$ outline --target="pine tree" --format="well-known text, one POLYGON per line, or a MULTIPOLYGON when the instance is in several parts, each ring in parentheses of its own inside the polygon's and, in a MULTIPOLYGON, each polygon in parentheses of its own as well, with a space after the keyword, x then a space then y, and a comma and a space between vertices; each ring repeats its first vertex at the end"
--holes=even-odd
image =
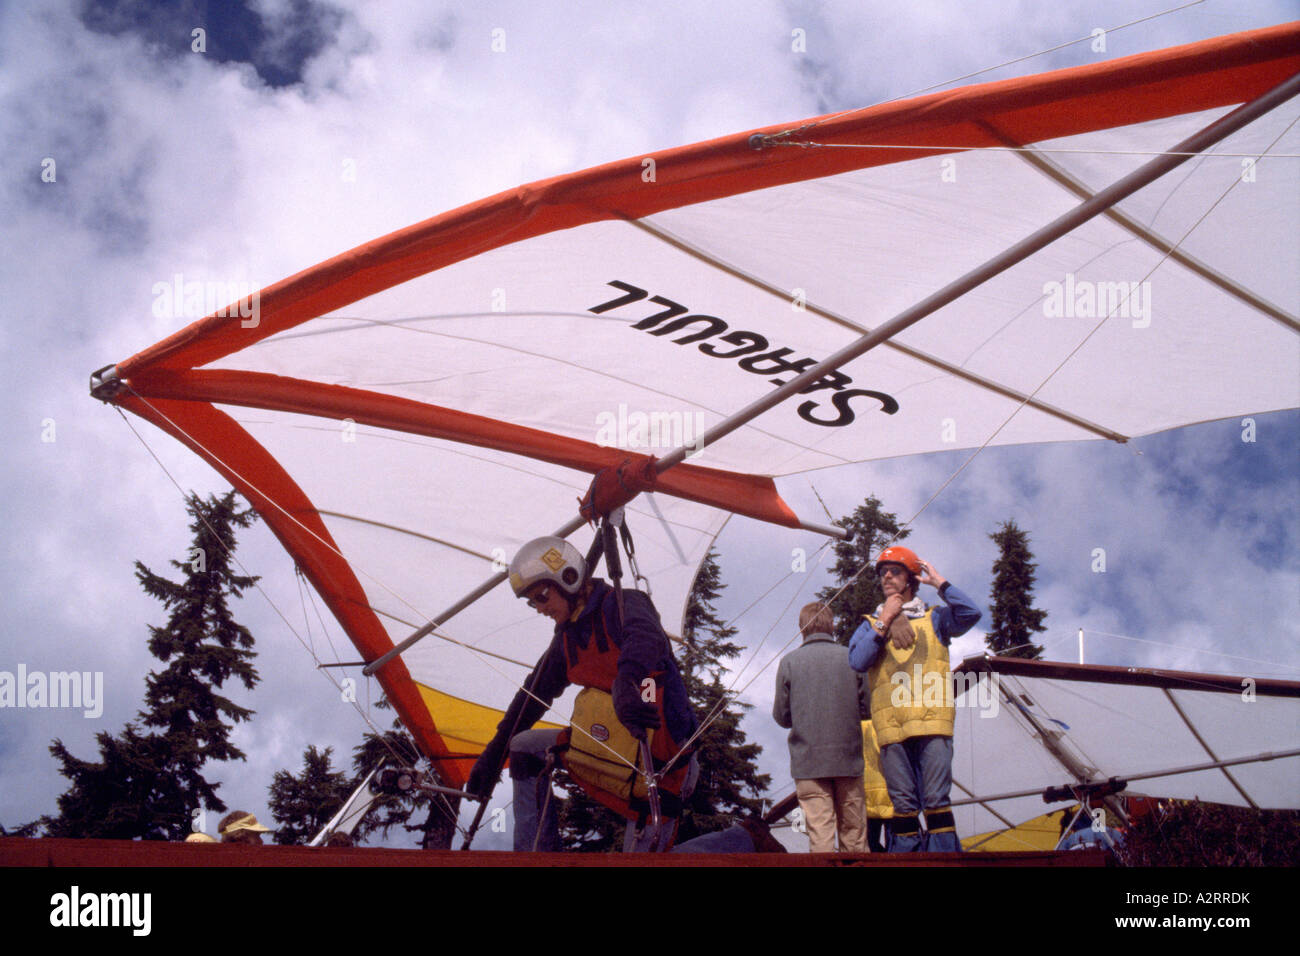
POLYGON ((254 637, 231 617, 227 597, 238 596, 258 579, 234 574, 229 563, 235 546, 234 529, 248 527, 256 518, 251 510, 237 510, 233 491, 220 498, 189 498, 193 543, 185 561, 172 561, 172 566, 187 573, 180 583, 161 578, 137 561, 135 574, 146 592, 160 600, 172 612, 165 627, 150 627, 149 650, 168 666, 146 677, 145 709, 117 735, 98 733, 99 763, 76 759, 58 738, 49 747, 72 786, 59 799, 59 816, 41 818, 47 836, 114 838, 179 839, 189 832, 194 813, 201 807, 221 813, 227 809, 201 771, 209 760, 244 759, 244 754, 230 742, 231 723, 248 720, 253 712, 216 693, 226 680, 236 676, 250 691, 260 678, 252 664, 254 637))
POLYGON ((1300 860, 1300 812, 1293 810, 1268 810, 1195 801, 1161 801, 1148 812, 1132 820, 1117 853, 1124 865, 1132 867, 1295 867, 1300 860))
POLYGON ((245 759, 245 755, 229 741, 234 722, 248 721, 253 712, 214 692, 235 676, 251 691, 260 679, 253 665, 252 634, 233 620, 227 605, 228 595, 238 597, 258 579, 234 574, 231 565, 234 543, 233 528, 248 528, 256 518, 251 509, 237 510, 233 490, 220 499, 210 497, 206 504, 191 496, 193 543, 186 562, 171 561, 174 568, 187 572, 183 583, 171 582, 136 562, 136 575, 145 590, 172 611, 166 627, 151 627, 150 652, 169 666, 148 676, 145 700, 148 709, 138 714, 143 726, 161 728, 171 751, 172 772, 182 775, 184 791, 199 796, 213 809, 218 809, 215 791, 198 772, 207 760, 245 759))
POLYGON ((875 559, 884 548, 906 538, 911 531, 899 528, 897 514, 882 511, 880 499, 869 495, 852 515, 841 518, 835 524, 853 531, 853 540, 835 542, 836 562, 832 569, 837 584, 822 589, 817 595, 818 600, 829 603, 836 619, 835 639, 846 645, 866 614, 873 613, 885 598, 873 566, 875 559))
MULTIPOLYGON (((58 798, 59 816, 40 818, 45 836, 117 839, 175 839, 189 829, 191 807, 187 807, 173 780, 168 775, 162 740, 156 735, 141 735, 136 725, 129 722, 119 736, 103 731, 96 735, 100 751, 98 763, 80 760, 71 754, 57 738, 49 750, 62 763, 61 774, 73 782, 68 791, 58 798)), ((225 810, 225 805, 209 809, 225 810)))
POLYGON ((724 588, 716 554, 711 548, 701 565, 688 598, 683 628, 682 675, 687 692, 700 720, 709 722, 698 740, 700 779, 684 813, 677 840, 681 841, 727 827, 735 816, 757 816, 761 811, 760 795, 767 790, 771 776, 757 773, 757 756, 763 751, 760 745, 749 743, 739 725, 745 711, 752 707, 729 696, 722 678, 726 671, 726 661, 737 656, 742 648, 730 640, 739 632, 716 615, 715 604, 724 588))
POLYGON ((311 744, 304 753, 303 771, 299 776, 284 770, 276 772, 269 790, 270 795, 268 803, 272 816, 281 826, 274 836, 275 843, 283 845, 300 845, 308 843, 329 821, 352 792, 346 772, 331 770, 332 748, 328 747, 322 752, 311 744))
POLYGON ((992 587, 992 625, 986 636, 986 645, 995 655, 1036 659, 1043 654, 1043 646, 1030 643, 1033 634, 1047 630, 1042 622, 1048 612, 1031 607, 1036 564, 1032 562, 1033 555, 1028 546, 1028 534, 1017 527, 1013 519, 1001 524, 998 531, 988 536, 999 545, 1000 554, 993 566, 994 580, 992 587))
MULTIPOLYGON (((728 694, 722 679, 728 661, 742 649, 730 640, 739 632, 716 616, 715 603, 724 587, 715 553, 711 549, 704 559, 688 597, 681 644, 675 648, 685 688, 699 721, 708 723, 697 742, 701 772, 697 786, 684 811, 678 834, 678 842, 731 825, 733 815, 756 814, 762 809, 758 798, 770 782, 770 777, 756 772, 760 745, 748 743, 739 723, 748 706, 728 694)), ((561 771, 556 778, 567 793, 560 812, 561 843, 565 849, 602 853, 620 848, 626 820, 591 799, 561 771)))

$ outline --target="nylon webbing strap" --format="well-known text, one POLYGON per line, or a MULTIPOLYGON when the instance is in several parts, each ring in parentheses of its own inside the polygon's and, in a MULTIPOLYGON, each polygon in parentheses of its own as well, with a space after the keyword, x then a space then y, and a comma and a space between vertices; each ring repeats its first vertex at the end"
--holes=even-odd
POLYGON ((621 580, 622 576, 621 563, 618 552, 618 543, 614 525, 607 519, 602 519, 600 537, 603 537, 606 566, 615 590, 620 631, 624 623, 624 599, 621 580))
POLYGON ((914 815, 910 816, 896 816, 888 820, 890 831, 896 835, 903 836, 914 835, 919 832, 919 820, 917 816, 914 815))
POLYGON ((636 559, 634 542, 629 528, 625 520, 619 526, 620 534, 622 539, 624 550, 627 555, 630 568, 635 582, 645 581, 646 594, 650 594, 650 583, 640 572, 636 559))
POLYGON ((954 816, 951 810, 928 810, 926 814, 927 829, 931 832, 943 830, 955 830, 955 821, 954 816))

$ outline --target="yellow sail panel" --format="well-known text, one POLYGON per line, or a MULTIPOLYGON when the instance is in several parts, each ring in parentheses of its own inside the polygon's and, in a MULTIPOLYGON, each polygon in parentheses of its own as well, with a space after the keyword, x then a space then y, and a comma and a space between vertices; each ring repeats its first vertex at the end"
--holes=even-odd
MULTIPOLYGON (((466 777, 474 759, 482 752, 495 733, 504 711, 457 697, 416 682, 419 694, 434 721, 447 748, 449 757, 459 763, 463 758, 466 777)), ((539 720, 533 727, 547 729, 560 729, 563 725, 539 720)))
POLYGON ((1059 810, 1038 816, 1012 828, 976 835, 962 840, 963 849, 968 852, 1054 851, 1061 836, 1061 817, 1066 811, 1059 810))

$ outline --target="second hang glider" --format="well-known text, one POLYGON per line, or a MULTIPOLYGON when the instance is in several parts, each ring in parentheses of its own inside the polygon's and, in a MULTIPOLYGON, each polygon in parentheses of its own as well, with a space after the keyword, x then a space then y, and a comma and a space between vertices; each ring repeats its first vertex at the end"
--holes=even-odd
MULTIPOLYGON (((95 376, 93 392, 154 423, 208 460, 258 508, 368 662, 488 577, 525 540, 562 524, 596 471, 635 453, 686 445, 755 402, 779 403, 658 476, 655 492, 629 504, 640 563, 671 626, 702 557, 730 511, 791 526, 802 522, 780 498, 773 479, 849 462, 995 444, 1103 438, 1117 441, 1181 425, 1299 405, 1300 185, 1294 160, 1268 156, 1300 153, 1293 96, 1300 79, 1300 25, 1291 24, 1076 69, 966 88, 714 140, 526 185, 425 221, 343 254, 261 291, 256 326, 238 314, 208 317, 95 376), (1093 195, 1150 162, 1179 167, 1104 211, 1093 195), (1230 113, 1242 125, 1195 157, 1163 155, 1208 128, 1230 113), (1082 204, 1101 214, 1064 221, 1054 242, 1018 243, 1082 204), (816 367, 872 332, 875 350, 828 370, 816 367), (999 272, 983 266, 1015 247, 999 272)), ((378 672, 385 693, 446 782, 458 786, 548 635, 500 587, 378 672)))

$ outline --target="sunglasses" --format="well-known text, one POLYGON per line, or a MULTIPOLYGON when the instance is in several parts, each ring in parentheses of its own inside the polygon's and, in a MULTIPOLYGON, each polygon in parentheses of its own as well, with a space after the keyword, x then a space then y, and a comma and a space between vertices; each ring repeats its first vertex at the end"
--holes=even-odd
POLYGON ((525 598, 529 606, 538 609, 545 605, 549 600, 551 591, 551 587, 543 587, 525 598))

